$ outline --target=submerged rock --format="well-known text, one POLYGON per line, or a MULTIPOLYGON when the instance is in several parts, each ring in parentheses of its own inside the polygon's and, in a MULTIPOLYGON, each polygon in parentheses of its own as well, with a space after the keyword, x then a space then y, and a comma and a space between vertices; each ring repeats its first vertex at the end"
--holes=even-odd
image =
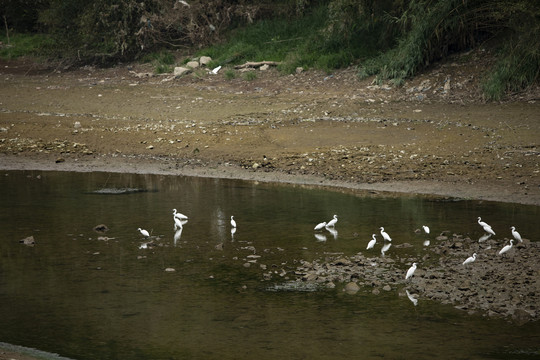
POLYGON ((98 224, 100 225, 96 225, 93 230, 99 233, 104 233, 108 231, 110 229, 104 224, 98 224))
POLYGON ((30 236, 23 239, 19 240, 19 243, 21 243, 28 246, 34 246, 35 244, 35 240, 33 236, 30 236))

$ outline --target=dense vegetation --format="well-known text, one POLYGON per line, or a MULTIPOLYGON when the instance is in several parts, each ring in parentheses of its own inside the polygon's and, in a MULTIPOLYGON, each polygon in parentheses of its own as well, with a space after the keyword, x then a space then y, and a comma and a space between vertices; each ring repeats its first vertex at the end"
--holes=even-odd
POLYGON ((184 50, 212 55, 216 64, 236 63, 245 61, 270 60, 282 61, 281 70, 290 73, 298 66, 330 70, 357 64, 361 76, 376 75, 378 80, 389 80, 399 84, 430 64, 456 52, 467 50, 488 43, 498 52, 498 63, 485 78, 484 91, 488 98, 498 99, 510 91, 518 91, 538 81, 540 69, 540 2, 533 0, 285 0, 278 1, 228 0, 138 0, 5 0, 1 11, 5 29, 1 41, 5 44, 0 50, 0 57, 19 56, 26 53, 51 55, 80 62, 109 63, 139 59, 164 59, 162 71, 175 60, 170 54, 184 50))

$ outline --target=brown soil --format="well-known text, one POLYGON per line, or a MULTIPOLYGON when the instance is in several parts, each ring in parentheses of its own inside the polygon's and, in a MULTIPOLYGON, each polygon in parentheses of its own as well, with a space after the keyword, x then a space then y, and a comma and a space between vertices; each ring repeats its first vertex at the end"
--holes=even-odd
POLYGON ((315 184, 361 189, 429 194, 540 205, 539 157, 540 125, 540 91, 536 87, 503 103, 484 103, 479 90, 481 72, 489 61, 479 51, 461 55, 435 67, 400 87, 372 84, 373 79, 359 80, 354 69, 341 70, 331 75, 312 71, 283 76, 275 70, 257 71, 256 80, 247 81, 239 72, 235 79, 227 79, 223 70, 216 76, 201 70, 178 79, 171 75, 153 76, 149 67, 141 65, 122 65, 107 69, 89 67, 72 70, 41 68, 31 63, 0 62, 0 169, 94 170, 194 175, 315 184))

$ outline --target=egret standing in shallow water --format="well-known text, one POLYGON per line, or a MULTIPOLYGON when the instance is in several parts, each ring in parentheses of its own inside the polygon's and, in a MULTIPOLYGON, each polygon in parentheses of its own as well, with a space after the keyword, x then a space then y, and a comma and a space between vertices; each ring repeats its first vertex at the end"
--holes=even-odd
POLYGON ((523 241, 520 234, 516 231, 514 226, 512 226, 511 229, 513 237, 517 240, 515 241, 523 242, 523 241))
POLYGON ((485 232, 491 235, 495 235, 495 233, 490 226, 484 226, 483 228, 485 232))
POLYGON ((372 234, 372 240, 370 240, 367 246, 366 250, 371 249, 373 248, 376 242, 376 234, 372 234))
POLYGON ((478 217, 478 224, 483 228, 485 232, 490 234, 492 235, 496 235, 494 231, 492 229, 490 225, 485 222, 481 221, 481 217, 478 217))
POLYGON ((423 229, 426 234, 429 234, 430 232, 430 228, 428 226, 424 225, 423 224, 423 229))
POLYGON ((143 236, 147 237, 151 236, 150 235, 148 231, 140 228, 138 228, 138 230, 143 236))
POLYGON ((182 221, 178 218, 175 216, 173 216, 174 224, 175 222, 174 227, 175 232, 178 229, 182 229, 183 227, 182 221))
POLYGON ((413 263, 413 264, 408 270, 406 274, 405 279, 406 280, 412 277, 417 267, 417 263, 413 263))
POLYGON ((332 220, 329 221, 326 225, 326 227, 334 227, 338 220, 337 217, 337 215, 334 215, 332 220))
POLYGON ((491 227, 490 225, 485 222, 482 221, 480 216, 479 218, 478 216, 478 224, 483 227, 491 227))
POLYGON ((507 245, 502 248, 499 252, 499 255, 501 255, 507 252, 512 248, 513 244, 513 240, 510 240, 510 245, 507 245))
POLYGON ((232 215, 231 218, 230 222, 232 227, 235 228, 237 227, 236 221, 232 218, 234 217, 232 215))
POLYGON ((318 224, 314 227, 315 232, 316 231, 321 230, 328 224, 326 222, 322 222, 318 224))
POLYGON ((173 215, 174 217, 179 219, 180 220, 187 220, 188 218, 187 216, 176 211, 178 210, 174 209, 173 210, 173 215))
POLYGON ((474 252, 472 256, 467 258, 462 264, 462 265, 466 265, 475 261, 476 259, 477 254, 475 253, 474 252))
POLYGON ((385 241, 392 241, 392 240, 388 234, 384 231, 384 227, 380 227, 380 232, 382 236, 385 241))

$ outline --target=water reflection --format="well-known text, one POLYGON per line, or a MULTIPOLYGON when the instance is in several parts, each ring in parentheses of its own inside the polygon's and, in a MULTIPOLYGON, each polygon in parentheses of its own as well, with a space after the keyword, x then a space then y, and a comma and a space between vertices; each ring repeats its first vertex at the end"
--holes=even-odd
POLYGON ((388 242, 387 242, 382 246, 381 251, 381 255, 384 257, 385 256, 387 251, 389 250, 392 245, 392 243, 388 242))
POLYGON ((428 253, 414 229, 426 222, 437 234, 448 230, 476 239, 483 235, 476 221, 477 214, 489 213, 494 229, 515 226, 530 238, 538 238, 538 207, 467 201, 444 203, 414 197, 392 198, 324 191, 317 189, 233 181, 166 176, 88 173, 10 172, 0 178, 0 275, 0 341, 42 349, 78 359, 242 358, 255 357, 263 359, 290 358, 334 359, 339 358, 403 358, 403 349, 416 358, 471 358, 508 357, 508 352, 535 349, 540 341, 539 324, 529 324, 519 327, 494 319, 489 320, 429 301, 417 302, 413 313, 401 286, 373 296, 372 289, 361 288, 355 295, 346 295, 338 283, 335 289, 321 289, 311 284, 294 288, 287 286, 294 277, 294 270, 300 261, 315 261, 336 253, 350 255, 365 251, 365 239, 377 230, 382 218, 392 232, 395 244, 410 243, 412 247, 392 247, 390 242, 382 244, 381 255, 390 261, 422 257, 428 253), (339 236, 326 229, 313 235, 313 219, 328 219, 339 213, 339 236), (177 206, 191 218, 175 231, 170 214, 177 206), (145 190, 115 195, 94 192, 100 188, 145 190), (241 231, 235 233, 229 224, 231 212, 241 220, 241 231), (36 245, 28 248, 17 241, 33 235, 36 245), (106 238, 93 230, 98 223, 109 227, 106 238), (139 226, 149 230, 148 240, 136 230, 139 226), (264 280, 262 274, 272 272, 272 279, 264 280))
POLYGON ((332 235, 333 239, 336 240, 338 239, 338 231, 334 228, 327 227, 328 232, 332 235))
POLYGON ((319 233, 315 233, 314 235, 317 241, 324 242, 328 241, 327 240, 327 238, 325 234, 319 233))
POLYGON ((416 296, 418 295, 414 295, 410 294, 408 290, 406 290, 406 294, 408 298, 414 305, 415 306, 419 305, 418 304, 418 300, 416 296))
POLYGON ((177 246, 181 238, 182 232, 183 231, 183 227, 181 227, 175 231, 174 238, 174 246, 177 246))

